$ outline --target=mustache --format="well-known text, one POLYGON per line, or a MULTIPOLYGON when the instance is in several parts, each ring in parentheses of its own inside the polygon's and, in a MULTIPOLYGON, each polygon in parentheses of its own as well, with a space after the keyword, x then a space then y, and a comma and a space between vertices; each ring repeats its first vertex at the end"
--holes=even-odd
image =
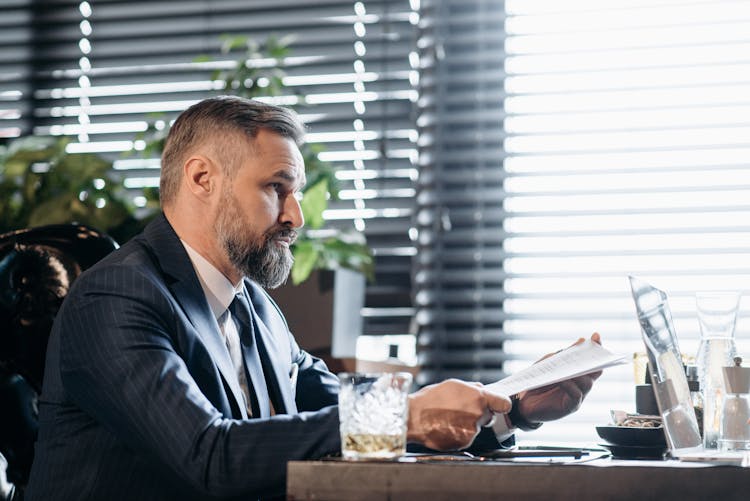
POLYGON ((294 243, 298 236, 298 232, 294 229, 290 227, 282 227, 282 228, 271 231, 267 233, 267 240, 278 238, 288 238, 290 241, 290 243, 294 243))

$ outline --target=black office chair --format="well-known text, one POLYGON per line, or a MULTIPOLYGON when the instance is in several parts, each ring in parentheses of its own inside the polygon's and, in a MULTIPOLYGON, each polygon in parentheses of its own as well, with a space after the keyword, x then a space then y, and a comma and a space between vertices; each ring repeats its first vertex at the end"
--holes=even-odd
POLYGON ((37 432, 37 398, 41 391, 47 342, 55 316, 72 283, 78 275, 117 247, 117 243, 110 237, 92 228, 82 225, 71 224, 67 225, 52 225, 0 234, 0 452, 7 460, 7 479, 16 486, 15 499, 20 499, 30 471, 37 432))

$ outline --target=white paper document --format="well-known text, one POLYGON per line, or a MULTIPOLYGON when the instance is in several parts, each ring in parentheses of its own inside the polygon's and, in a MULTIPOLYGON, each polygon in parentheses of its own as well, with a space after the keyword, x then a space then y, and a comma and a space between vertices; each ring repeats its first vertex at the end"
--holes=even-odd
POLYGON ((541 387, 594 372, 616 365, 626 363, 627 355, 616 355, 589 339, 580 344, 574 345, 509 376, 494 383, 488 384, 485 388, 497 394, 508 396, 517 394, 523 391, 541 387))

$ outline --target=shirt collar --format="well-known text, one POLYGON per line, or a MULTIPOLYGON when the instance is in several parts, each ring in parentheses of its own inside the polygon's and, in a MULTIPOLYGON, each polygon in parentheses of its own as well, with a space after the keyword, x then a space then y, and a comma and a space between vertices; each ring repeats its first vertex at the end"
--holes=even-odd
POLYGON ((212 312, 217 320, 223 315, 233 300, 235 295, 242 292, 244 288, 242 279, 237 285, 233 285, 221 272, 199 253, 183 240, 181 240, 191 261, 212 312))

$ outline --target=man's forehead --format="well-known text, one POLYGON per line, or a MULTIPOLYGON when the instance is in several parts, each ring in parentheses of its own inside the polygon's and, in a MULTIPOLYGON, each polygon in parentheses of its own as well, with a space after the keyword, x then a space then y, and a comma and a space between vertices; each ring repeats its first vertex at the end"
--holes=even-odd
POLYGON ((273 174, 273 176, 281 178, 291 183, 300 187, 304 186, 306 182, 306 178, 304 170, 304 165, 300 166, 292 166, 286 167, 276 170, 273 174))
POLYGON ((303 185, 306 181, 304 157, 294 139, 290 138, 271 130, 261 129, 256 136, 250 137, 241 134, 238 138, 247 149, 246 154, 261 161, 266 167, 266 174, 279 177, 289 181, 303 185))
POLYGON ((304 171, 298 167, 291 166, 287 167, 284 167, 277 170, 272 174, 276 176, 292 182, 295 182, 299 180, 303 180, 305 176, 304 171))

